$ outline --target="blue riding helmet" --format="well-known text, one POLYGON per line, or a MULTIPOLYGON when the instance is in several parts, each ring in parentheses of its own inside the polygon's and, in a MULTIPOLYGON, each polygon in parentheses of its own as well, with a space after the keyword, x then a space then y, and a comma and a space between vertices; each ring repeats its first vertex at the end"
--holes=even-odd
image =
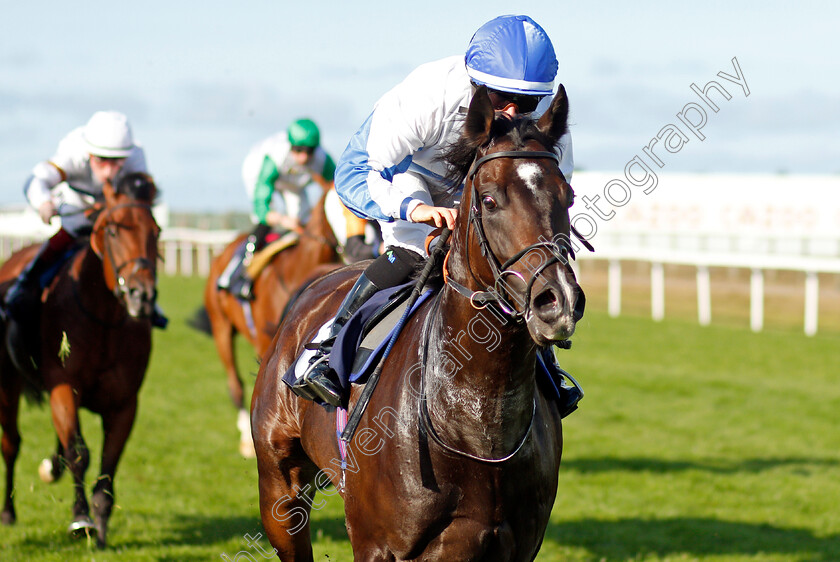
POLYGON ((473 82, 496 90, 518 94, 541 96, 552 94, 558 67, 558 63, 552 43, 543 28, 528 16, 520 15, 508 15, 498 17, 480 27, 471 39, 465 58, 467 72, 473 82))

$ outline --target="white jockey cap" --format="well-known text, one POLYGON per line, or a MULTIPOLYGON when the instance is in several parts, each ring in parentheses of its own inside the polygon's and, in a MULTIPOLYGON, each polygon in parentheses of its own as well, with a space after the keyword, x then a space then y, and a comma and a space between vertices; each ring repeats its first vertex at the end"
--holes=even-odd
POLYGON ((84 128, 83 137, 89 153, 100 157, 111 158, 124 158, 129 156, 134 146, 132 132, 127 118, 124 114, 114 111, 99 111, 92 116, 84 128))

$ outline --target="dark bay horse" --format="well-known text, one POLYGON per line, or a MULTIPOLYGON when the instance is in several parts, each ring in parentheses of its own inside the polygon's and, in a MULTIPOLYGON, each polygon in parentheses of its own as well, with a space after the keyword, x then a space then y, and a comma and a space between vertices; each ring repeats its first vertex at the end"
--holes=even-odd
MULTIPOLYGON (((345 268, 324 276, 302 293, 277 331, 273 349, 262 361, 252 400, 251 421, 258 462, 261 518, 270 541, 283 561, 312 560, 308 514, 323 503, 314 498, 315 488, 344 498, 347 529, 356 560, 533 560, 540 547, 556 495, 562 447, 561 416, 556 402, 535 374, 538 348, 570 338, 583 314, 584 296, 566 259, 571 250, 569 211, 574 195, 559 169, 554 147, 567 128, 568 103, 562 85, 549 110, 537 121, 522 116, 512 120, 494 111, 486 90, 479 89, 470 106, 461 140, 448 151, 447 160, 466 184, 445 268, 446 285, 411 317, 384 364, 378 385, 344 456, 336 437, 336 412, 297 397, 279 379, 321 326, 330 318, 361 268, 345 268)), ((349 407, 351 411, 363 387, 353 386, 349 407)))
MULTIPOLYGON (((131 174, 119 182, 117 190, 105 184, 104 203, 95 221, 89 242, 68 261, 44 292, 40 312, 40 349, 37 373, 16 370, 6 344, 6 325, 0 324, 3 345, 0 349, 0 422, 3 430, 2 450, 6 468, 6 487, 2 521, 6 524, 14 523, 16 518, 13 502, 15 462, 21 440, 17 422, 20 394, 25 391, 39 401, 48 396, 58 442, 57 453, 43 462, 40 471, 43 480, 54 481, 68 468, 74 480, 73 520, 68 529, 73 536, 95 533, 98 546, 105 547, 109 519, 115 499, 114 475, 134 422, 137 409, 137 395, 146 372, 151 350, 151 317, 156 297, 156 275, 159 229, 151 210, 156 190, 151 178, 144 174, 131 174), (90 506, 86 497, 83 479, 91 458, 79 424, 78 408, 85 408, 101 416, 104 434, 100 473, 93 487, 90 506), (92 505, 94 519, 89 518, 92 505)), ((0 279, 7 280, 15 277, 38 248, 30 247, 17 253, 0 268, 0 279)))
POLYGON ((204 304, 217 351, 226 371, 229 396, 239 412, 237 425, 240 431, 240 453, 247 457, 254 457, 249 418, 245 406, 243 381, 236 363, 234 341, 236 334, 242 334, 261 358, 269 347, 283 310, 290 298, 309 277, 337 267, 339 263, 338 242, 327 220, 325 209, 326 193, 314 207, 312 215, 302 232, 298 243, 278 253, 254 281, 253 290, 254 300, 250 302, 251 325, 242 302, 229 292, 218 288, 217 280, 248 234, 243 234, 227 246, 224 251, 213 260, 204 293, 204 304))

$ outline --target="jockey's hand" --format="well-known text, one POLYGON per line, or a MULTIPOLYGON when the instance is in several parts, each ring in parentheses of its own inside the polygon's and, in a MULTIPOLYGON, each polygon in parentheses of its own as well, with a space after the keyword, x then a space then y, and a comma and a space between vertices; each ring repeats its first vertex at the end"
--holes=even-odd
POLYGON ((411 211, 410 218, 412 222, 425 224, 436 227, 447 226, 450 230, 454 230, 458 212, 456 208, 442 207, 434 207, 421 203, 411 211))
POLYGON ((57 214, 56 209, 52 201, 48 200, 42 203, 38 209, 40 217, 45 224, 50 224, 51 218, 57 214))

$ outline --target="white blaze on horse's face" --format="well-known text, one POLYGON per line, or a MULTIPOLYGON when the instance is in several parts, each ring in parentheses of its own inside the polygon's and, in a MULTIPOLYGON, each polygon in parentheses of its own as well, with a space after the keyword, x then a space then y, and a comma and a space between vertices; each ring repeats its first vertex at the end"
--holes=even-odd
POLYGON ((541 168, 535 163, 531 162, 526 162, 524 163, 520 163, 517 169, 517 173, 530 191, 535 194, 537 193, 542 174, 541 168))

